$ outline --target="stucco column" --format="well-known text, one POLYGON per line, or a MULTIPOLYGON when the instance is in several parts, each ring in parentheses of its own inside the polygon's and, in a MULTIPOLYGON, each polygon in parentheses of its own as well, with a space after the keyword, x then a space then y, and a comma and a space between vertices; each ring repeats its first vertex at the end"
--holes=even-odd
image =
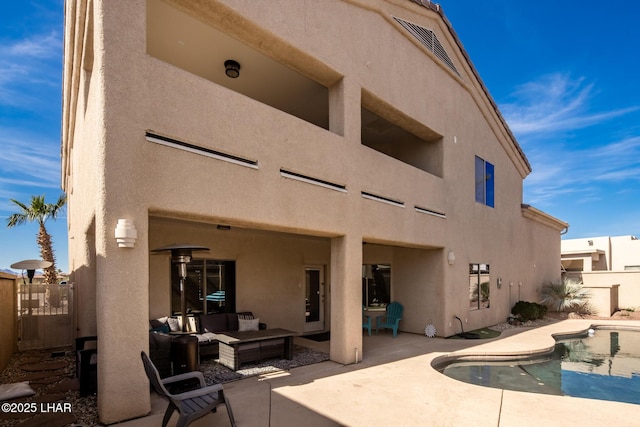
POLYGON ((331 332, 330 355, 331 360, 345 364, 356 363, 362 359, 362 242, 361 236, 347 235, 331 239, 331 332))
POLYGON ((138 237, 133 248, 119 247, 114 236, 118 218, 110 214, 98 219, 96 241, 98 247, 97 260, 97 305, 96 310, 98 345, 98 409, 100 421, 107 424, 146 415, 150 410, 149 383, 144 372, 140 356, 142 350, 148 352, 149 272, 148 221, 146 210, 121 214, 122 218, 131 219, 137 231, 138 237))
POLYGON ((361 119, 360 115, 361 95, 361 87, 355 79, 345 76, 343 79, 329 88, 329 127, 332 132, 345 137, 345 140, 353 141, 360 145, 360 135, 361 131, 360 126, 361 119))

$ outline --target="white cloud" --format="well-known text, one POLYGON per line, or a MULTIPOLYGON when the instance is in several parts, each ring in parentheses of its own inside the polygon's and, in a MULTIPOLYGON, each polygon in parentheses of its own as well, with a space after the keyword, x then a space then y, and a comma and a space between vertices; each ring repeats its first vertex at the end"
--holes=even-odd
POLYGON ((601 112, 590 112, 589 107, 595 91, 594 83, 586 83, 584 78, 572 79, 569 74, 556 73, 543 76, 538 80, 526 83, 517 88, 510 96, 510 102, 502 103, 500 107, 507 122, 514 133, 520 136, 537 133, 546 133, 584 128, 599 124, 604 121, 636 111, 639 107, 624 108, 601 112))
POLYGON ((6 128, 0 128, 0 144, 3 148, 0 152, 0 189, 3 193, 7 193, 9 188, 20 186, 26 187, 60 188, 60 170, 59 143, 55 140, 50 140, 37 134, 19 132, 6 128))
MULTIPOLYGON (((611 185, 637 187, 640 182, 640 137, 633 135, 622 138, 608 137, 613 132, 619 135, 629 130, 620 128, 612 119, 622 117, 640 109, 636 106, 605 111, 595 111, 596 95, 600 98, 605 95, 597 91, 595 85, 584 78, 572 78, 569 74, 555 73, 521 85, 509 97, 509 102, 500 106, 508 124, 523 146, 531 164, 533 171, 524 183, 525 201, 548 209, 563 204, 583 205, 604 200, 611 185)), ((630 120, 628 124, 632 129, 634 121, 630 120)))
POLYGON ((0 104, 15 106, 27 109, 32 109, 41 102, 42 90, 47 87, 57 90, 61 76, 62 52, 62 39, 55 30, 45 34, 40 34, 24 39, 0 44, 0 104))
POLYGON ((538 149, 529 156, 534 171, 525 181, 525 190, 528 203, 546 205, 554 201, 566 201, 570 200, 575 203, 587 203, 607 198, 607 193, 601 187, 610 184, 636 186, 640 183, 640 137, 632 137, 621 140, 602 144, 592 147, 575 150, 571 150, 559 144, 550 144, 546 141, 546 147, 540 147, 543 143, 538 144, 538 149))
POLYGON ((5 54, 9 54, 16 57, 46 58, 59 57, 62 44, 62 41, 59 35, 56 31, 53 31, 48 34, 42 34, 18 41, 8 46, 5 50, 5 54))

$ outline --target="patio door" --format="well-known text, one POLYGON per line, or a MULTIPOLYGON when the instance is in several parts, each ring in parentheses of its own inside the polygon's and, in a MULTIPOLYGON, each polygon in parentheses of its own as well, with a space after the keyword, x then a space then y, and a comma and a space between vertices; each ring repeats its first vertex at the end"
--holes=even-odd
POLYGON ((324 302, 325 298, 324 273, 324 267, 320 266, 310 266, 305 268, 305 321, 304 332, 324 331, 324 302))

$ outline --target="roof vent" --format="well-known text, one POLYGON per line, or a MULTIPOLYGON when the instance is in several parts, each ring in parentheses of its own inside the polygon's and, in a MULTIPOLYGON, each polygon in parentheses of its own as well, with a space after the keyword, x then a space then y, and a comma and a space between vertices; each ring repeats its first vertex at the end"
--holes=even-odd
POLYGON ((396 17, 392 17, 401 25, 419 41, 424 46, 429 50, 448 67, 458 75, 460 75, 444 48, 433 31, 428 29, 401 19, 396 17))

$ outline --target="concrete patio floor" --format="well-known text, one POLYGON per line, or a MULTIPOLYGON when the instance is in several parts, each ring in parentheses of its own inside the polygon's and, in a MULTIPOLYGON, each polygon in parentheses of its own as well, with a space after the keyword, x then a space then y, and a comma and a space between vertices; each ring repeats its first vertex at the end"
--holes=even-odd
MULTIPOLYGON (((500 337, 490 340, 457 340, 426 337, 402 332, 394 340, 389 333, 363 337, 365 359, 357 364, 345 366, 334 362, 325 362, 278 373, 245 379, 225 385, 225 393, 231 403, 238 426, 275 426, 492 426, 509 427, 630 425, 640 419, 640 405, 570 397, 518 392, 471 385, 444 376, 431 367, 431 361, 439 356, 451 353, 494 354, 534 353, 554 346, 552 334, 584 331, 592 325, 619 325, 640 327, 640 321, 565 320, 544 327, 511 329, 503 332, 500 337)), ((151 415, 120 424, 127 427, 160 426, 166 403, 153 395, 151 415)), ((230 424, 225 410, 222 406, 216 414, 211 414, 190 425, 195 426, 226 426, 230 424)), ((296 337, 299 344, 328 351, 329 342, 318 343, 296 337)), ((174 416, 168 425, 173 426, 178 418, 174 416)))

